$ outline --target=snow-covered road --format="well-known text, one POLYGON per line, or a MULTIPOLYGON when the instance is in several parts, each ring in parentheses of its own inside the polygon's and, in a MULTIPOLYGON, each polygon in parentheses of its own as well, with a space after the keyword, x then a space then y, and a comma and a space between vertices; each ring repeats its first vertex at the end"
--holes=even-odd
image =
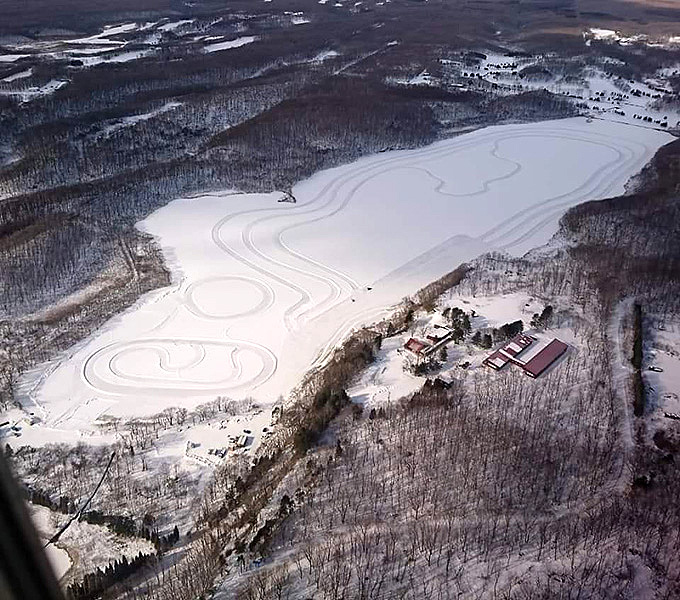
POLYGON ((649 161, 659 147, 672 140, 669 134, 611 122, 572 119, 540 123, 490 127, 416 150, 383 153, 317 174, 293 188, 297 204, 277 202, 282 194, 215 194, 197 198, 175 200, 138 225, 158 238, 174 277, 174 286, 150 294, 57 362, 29 373, 22 382, 23 403, 43 417, 46 427, 83 430, 101 413, 130 416, 155 413, 170 405, 192 407, 220 395, 254 397, 264 405, 293 388, 310 366, 321 363, 351 329, 376 320, 402 298, 475 256, 496 247, 518 255, 550 239, 564 210, 584 201, 622 194, 626 181, 649 161))

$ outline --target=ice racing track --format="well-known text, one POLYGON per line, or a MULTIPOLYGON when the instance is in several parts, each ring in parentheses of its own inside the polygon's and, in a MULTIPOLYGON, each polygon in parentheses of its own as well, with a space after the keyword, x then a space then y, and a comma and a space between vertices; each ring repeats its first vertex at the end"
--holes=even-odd
MULTIPOLYGON (((567 191, 544 195, 495 221, 492 215, 485 215, 486 230, 471 236, 482 248, 512 251, 574 205, 619 193, 627 179, 642 168, 656 149, 634 136, 617 136, 584 123, 577 128, 558 122, 489 128, 438 143, 422 149, 375 155, 332 171, 311 194, 298 196, 298 203, 271 203, 264 207, 230 211, 213 223, 209 236, 225 260, 240 267, 232 274, 220 268, 214 276, 182 281, 168 293, 174 296, 173 308, 160 323, 134 339, 116 339, 96 346, 81 362, 80 375, 92 393, 112 398, 151 396, 159 397, 206 396, 251 392, 275 376, 282 360, 281 348, 270 348, 267 340, 247 340, 241 332, 232 338, 229 331, 237 323, 253 323, 277 308, 282 316, 278 322, 289 338, 315 328, 320 319, 334 324, 325 330, 306 367, 318 366, 351 329, 375 320, 406 292, 395 296, 392 302, 364 300, 367 281, 358 282, 342 263, 333 265, 301 251, 296 234, 342 213, 375 178, 412 172, 428 183, 430 193, 456 201, 476 202, 476 198, 507 185, 520 175, 527 165, 512 150, 521 141, 562 140, 600 149, 606 158, 604 166, 586 175, 575 173, 567 191), (461 192, 456 186, 454 169, 436 168, 443 163, 454 166, 458 156, 482 149, 488 165, 488 175, 461 192), (194 335, 186 328, 181 336, 170 326, 181 310, 204 327, 209 321, 213 335, 194 335), (225 298, 218 308, 207 301, 216 294, 225 298)), ((450 237, 434 240, 432 250, 414 255, 395 271, 383 274, 376 283, 386 285, 437 251, 457 244, 465 231, 451 231, 450 237)), ((351 237, 352 230, 339 233, 351 237)))

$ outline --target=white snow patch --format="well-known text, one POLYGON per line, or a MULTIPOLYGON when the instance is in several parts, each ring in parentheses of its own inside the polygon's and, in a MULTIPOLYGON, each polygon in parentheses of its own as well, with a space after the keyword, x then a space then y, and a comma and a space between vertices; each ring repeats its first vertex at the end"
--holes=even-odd
POLYGON ((4 95, 19 98, 23 102, 29 102, 37 98, 51 94, 68 84, 70 82, 63 80, 52 80, 41 86, 36 86, 20 91, 0 91, 0 95, 4 95))
POLYGON ((31 55, 25 54, 8 54, 6 55, 0 55, 0 63, 9 63, 14 62, 23 58, 30 56, 31 55))
POLYGON ((601 40, 604 39, 615 39, 618 37, 618 33, 614 30, 595 28, 588 29, 595 39, 601 40))
POLYGON ((121 47, 117 45, 112 46, 101 46, 90 48, 67 49, 64 53, 75 56, 84 56, 95 55, 117 50, 121 47))
POLYGON ((29 69, 22 71, 6 77, 2 79, 3 82, 10 83, 17 80, 29 77, 32 75, 34 69, 30 68, 29 69))
POLYGON ((112 26, 106 26, 103 31, 97 34, 83 38, 68 40, 68 44, 97 44, 120 45, 125 45, 123 41, 112 40, 108 38, 135 30, 139 28, 138 23, 129 23, 112 26))
POLYGON ((334 50, 329 50, 318 53, 311 61, 315 63, 320 63, 332 58, 339 56, 338 52, 334 50))
POLYGON ((158 32, 154 32, 154 33, 150 35, 144 39, 144 44, 154 46, 158 45, 161 41, 162 39, 162 35, 158 32))
POLYGON ((72 562, 68 553, 66 550, 53 544, 51 544, 45 548, 45 553, 56 578, 59 580, 66 574, 71 567, 72 562))
POLYGON ((164 24, 157 27, 158 30, 166 32, 175 30, 185 25, 192 24, 196 19, 185 19, 181 20, 164 24))
POLYGON ((406 85, 424 86, 428 85, 432 85, 434 82, 433 78, 427 70, 423 70, 423 71, 416 75, 407 79, 391 78, 389 81, 399 84, 406 85))
POLYGON ((174 109, 182 105, 180 102, 169 102, 160 107, 146 113, 121 118, 113 124, 109 125, 103 129, 100 135, 108 136, 117 131, 143 121, 151 119, 159 115, 174 109))
POLYGON ((208 53, 230 49, 237 48, 251 43, 259 39, 255 36, 243 36, 232 40, 206 45, 203 50, 208 53))
POLYGON ((102 56, 80 57, 79 60, 87 67, 97 66, 96 65, 109 63, 120 64, 129 62, 152 55, 155 51, 152 49, 142 49, 140 50, 129 51, 116 54, 102 56))

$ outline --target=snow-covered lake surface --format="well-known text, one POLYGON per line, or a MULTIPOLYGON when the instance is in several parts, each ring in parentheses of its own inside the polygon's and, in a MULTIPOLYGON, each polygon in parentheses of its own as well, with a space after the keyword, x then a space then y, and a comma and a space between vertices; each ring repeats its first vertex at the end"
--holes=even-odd
POLYGON ((221 395, 236 399, 251 396, 266 407, 291 390, 311 366, 321 364, 333 348, 355 327, 376 321, 407 295, 487 250, 500 249, 519 255, 550 240, 560 217, 568 208, 584 201, 623 194, 625 183, 649 161, 657 149, 673 139, 668 133, 622 124, 579 118, 541 123, 489 127, 416 150, 381 153, 315 175, 292 189, 298 203, 277 202, 282 194, 217 194, 173 201, 138 225, 158 238, 175 281, 171 287, 145 295, 132 309, 113 319, 95 335, 56 360, 25 375, 19 395, 25 407, 44 420, 31 437, 59 438, 59 431, 88 430, 99 415, 133 416, 155 413, 170 405, 191 408, 221 395))

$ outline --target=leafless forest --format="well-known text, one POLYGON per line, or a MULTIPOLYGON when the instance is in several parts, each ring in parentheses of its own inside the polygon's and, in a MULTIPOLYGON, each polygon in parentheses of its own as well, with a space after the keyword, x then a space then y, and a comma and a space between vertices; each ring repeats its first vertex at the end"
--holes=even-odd
MULTIPOLYGON (((112 597, 190 600, 217 588, 217 598, 425 598, 472 597, 509 598, 637 598, 639 590, 654 587, 658 598, 677 598, 679 533, 675 443, 656 444, 653 440, 678 438, 677 424, 671 421, 661 435, 648 429, 645 414, 634 416, 635 391, 629 372, 618 367, 631 361, 634 351, 633 319, 626 298, 634 298, 647 314, 668 320, 678 314, 678 245, 653 241, 678 239, 678 143, 664 148, 631 187, 630 196, 578 206, 563 217, 557 249, 540 250, 519 260, 497 254, 485 256, 420 291, 387 321, 356 334, 338 351, 325 370, 309 375, 258 462, 232 461, 218 469, 199 502, 192 493, 192 483, 169 473, 146 473, 155 438, 190 420, 209 419, 229 408, 218 401, 193 413, 170 411, 143 422, 109 424, 129 432, 99 502, 102 509, 125 505, 140 522, 147 513, 163 526, 162 507, 170 502, 180 510, 189 505, 196 519, 177 549, 106 592, 112 597), (435 305, 441 293, 494 294, 522 289, 564 308, 554 317, 577 333, 580 347, 542 380, 530 381, 518 371, 472 379, 462 377, 448 386, 434 379, 413 395, 368 414, 347 402, 342 391, 372 359, 383 338, 405 328, 416 311, 435 305)), ((92 485, 109 451, 78 449, 20 450, 12 460, 26 482, 38 475, 40 462, 48 460, 55 477, 45 484, 52 495, 92 485)))
MULTIPOLYGON (((264 556, 263 566, 232 569, 223 588, 224 597, 263 598, 567 598, 639 598, 651 588, 658 599, 679 597, 680 514, 677 507, 678 473, 674 444, 654 444, 643 412, 634 414, 634 385, 618 363, 631 361, 634 351, 633 316, 619 309, 624 298, 635 298, 644 311, 664 320, 678 315, 678 143, 662 150, 627 197, 581 205, 563 217, 560 235, 567 243, 557 251, 541 251, 517 261, 497 254, 478 259, 453 292, 489 294, 525 289, 542 298, 573 301, 584 312, 563 316, 578 333, 581 347, 545 378, 531 382, 518 371, 455 381, 450 386, 434 378, 415 394, 369 415, 358 416, 348 408, 333 424, 321 446, 300 465, 296 478, 278 491, 278 512, 270 511, 269 542, 252 544, 249 549, 264 556)), ((670 420, 660 438, 676 439, 678 425, 670 420)))
MULTIPOLYGON (((558 244, 517 259, 494 253, 462 267, 405 301, 390 319, 352 335, 324 369, 303 380, 256 461, 241 456, 218 467, 208 482, 171 468, 156 457, 160 440, 191 424, 210 422, 240 408, 223 398, 190 412, 172 408, 150 418, 102 424, 120 435, 116 446, 3 447, 30 497, 66 514, 94 487, 113 451, 113 464, 91 508, 134 535, 174 536, 171 544, 108 577, 102 597, 132 600, 256 599, 443 598, 640 598, 651 588, 658 599, 680 598, 679 422, 655 430, 649 423, 643 392, 632 367, 638 335, 645 337, 649 323, 677 319, 680 277, 680 145, 664 147, 624 197, 578 206, 562 218, 558 244), (491 294, 523 290, 561 308, 556 318, 575 332, 580 347, 544 378, 534 383, 517 372, 428 382, 421 390, 370 413, 349 402, 345 389, 372 362, 384 339, 406 328, 416 312, 435 307, 442 293, 491 294)), ((550 92, 527 91, 508 96, 484 81, 465 87, 441 63, 477 45, 552 54, 542 69, 522 73, 527 79, 556 75, 578 79, 594 64, 628 80, 677 64, 677 51, 594 42, 584 57, 582 27, 626 24, 671 31, 678 21, 677 10, 660 0, 645 3, 617 0, 503 2, 393 0, 383 14, 358 4, 342 12, 310 0, 267 3, 157 0, 111 2, 72 0, 8 1, 0 21, 0 52, 15 39, 41 44, 64 34, 91 35, 114 21, 195 19, 190 28, 163 33, 153 54, 132 62, 86 68, 74 58, 41 57, 32 49, 16 63, 0 63, 0 409, 11 405, 21 373, 80 341, 145 293, 170 282, 157 246, 133 224, 173 198, 214 190, 281 191, 317 171, 383 150, 418 147, 476 126, 574 116, 579 107, 550 92), (245 23, 261 43, 223 53, 203 53, 197 36, 239 36, 245 23), (55 80, 69 83, 27 103, 10 93, 55 80), (394 82, 426 70, 437 78, 438 86, 412 87, 394 82), (314 26, 293 29, 290 12, 301 10, 314 19, 314 26), (12 85, 6 80, 30 68, 30 74, 12 85)), ((104 577, 95 573, 77 594, 91 593, 104 577)), ((680 77, 668 79, 677 93, 680 77)))

